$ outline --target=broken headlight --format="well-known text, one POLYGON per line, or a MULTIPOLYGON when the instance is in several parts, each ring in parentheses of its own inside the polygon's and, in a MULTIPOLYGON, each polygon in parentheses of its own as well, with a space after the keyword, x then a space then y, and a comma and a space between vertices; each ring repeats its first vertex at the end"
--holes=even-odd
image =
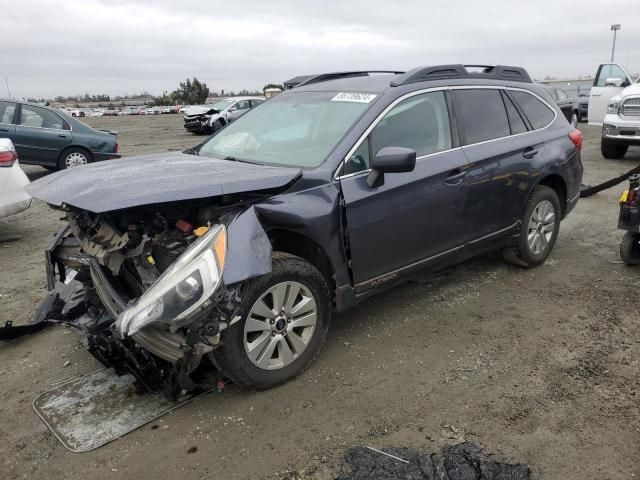
POLYGON ((226 255, 226 228, 222 225, 216 225, 210 229, 186 250, 178 258, 137 301, 134 305, 122 312, 117 319, 116 326, 121 336, 132 335, 150 323, 160 321, 167 323, 187 317, 199 308, 216 290, 220 283, 226 255))

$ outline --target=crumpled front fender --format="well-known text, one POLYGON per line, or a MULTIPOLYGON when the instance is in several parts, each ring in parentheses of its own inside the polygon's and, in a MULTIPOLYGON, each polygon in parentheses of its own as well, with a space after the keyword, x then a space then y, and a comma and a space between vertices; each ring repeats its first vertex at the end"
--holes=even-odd
POLYGON ((223 275, 223 280, 226 285, 231 285, 238 282, 269 273, 272 268, 272 247, 268 237, 257 216, 255 208, 251 206, 229 222, 227 226, 227 253, 223 275))

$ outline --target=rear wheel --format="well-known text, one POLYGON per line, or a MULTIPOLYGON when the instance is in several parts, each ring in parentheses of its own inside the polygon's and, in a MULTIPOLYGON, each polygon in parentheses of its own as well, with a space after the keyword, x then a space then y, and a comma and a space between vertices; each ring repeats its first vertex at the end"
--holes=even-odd
POLYGON ((620 255, 625 264, 632 266, 640 265, 640 234, 633 232, 626 232, 620 244, 620 255))
POLYGON ((604 158, 609 159, 622 159, 626 153, 628 149, 628 145, 621 144, 612 142, 603 137, 601 140, 601 152, 604 158))
POLYGON ((534 267, 544 263, 550 254, 555 244, 559 231, 561 215, 561 208, 558 196, 554 190, 546 186, 539 185, 535 188, 528 201, 521 222, 521 228, 516 246, 503 250, 503 257, 508 261, 517 265, 527 267, 534 267))
POLYGON ((89 164, 92 160, 91 154, 87 151, 83 149, 77 148, 71 148, 64 151, 61 156, 58 163, 58 167, 60 170, 74 168, 89 164))
POLYGON ((250 281, 239 311, 240 319, 224 333, 221 347, 214 351, 215 358, 225 375, 241 386, 264 389, 278 385, 297 375, 312 362, 320 350, 326 336, 331 314, 331 302, 328 284, 320 272, 308 262, 292 255, 277 252, 273 254, 272 272, 250 281))

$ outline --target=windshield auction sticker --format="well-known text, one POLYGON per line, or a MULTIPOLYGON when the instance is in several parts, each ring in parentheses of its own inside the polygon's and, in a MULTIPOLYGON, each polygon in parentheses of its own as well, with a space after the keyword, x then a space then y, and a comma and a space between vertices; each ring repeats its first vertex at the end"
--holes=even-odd
POLYGON ((331 99, 331 101, 342 102, 370 103, 377 95, 373 94, 364 93, 356 92, 341 92, 331 99))

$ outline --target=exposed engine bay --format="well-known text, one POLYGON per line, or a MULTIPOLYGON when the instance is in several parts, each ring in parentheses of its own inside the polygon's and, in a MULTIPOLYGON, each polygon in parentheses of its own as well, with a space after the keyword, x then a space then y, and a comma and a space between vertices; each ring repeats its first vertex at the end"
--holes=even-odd
POLYGON ((36 315, 36 321, 64 323, 85 334, 89 351, 106 367, 113 368, 118 375, 133 373, 139 393, 162 390, 170 398, 175 398, 182 392, 195 389, 203 379, 198 372, 216 372, 214 351, 221 342, 221 334, 236 318, 246 279, 270 272, 271 244, 252 208, 234 196, 213 206, 152 205, 96 214, 75 208, 66 208, 66 226, 55 236, 46 252, 49 293, 36 315), (227 265, 228 258, 234 258, 232 264, 227 265), (245 255, 250 250, 258 255, 245 255))

